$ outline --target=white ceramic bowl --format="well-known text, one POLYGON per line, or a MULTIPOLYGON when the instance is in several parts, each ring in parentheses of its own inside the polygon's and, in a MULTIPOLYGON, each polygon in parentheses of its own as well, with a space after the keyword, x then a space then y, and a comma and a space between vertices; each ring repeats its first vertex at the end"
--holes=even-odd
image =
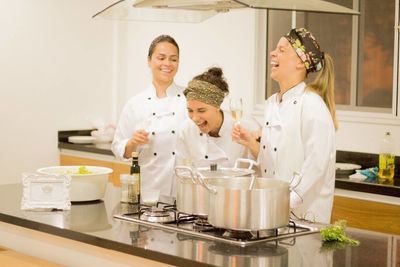
POLYGON ((88 174, 77 174, 79 169, 82 166, 52 166, 38 169, 37 172, 43 174, 60 175, 64 175, 66 174, 71 176, 71 180, 70 197, 71 201, 91 201, 101 199, 104 197, 105 192, 109 174, 114 171, 110 168, 94 166, 84 166, 88 170, 94 173, 88 174))

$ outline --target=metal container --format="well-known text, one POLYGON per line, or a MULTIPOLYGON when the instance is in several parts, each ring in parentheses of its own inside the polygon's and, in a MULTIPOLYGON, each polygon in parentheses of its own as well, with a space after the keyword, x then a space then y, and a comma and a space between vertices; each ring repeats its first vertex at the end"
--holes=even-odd
MULTIPOLYGON (((282 180, 270 178, 255 178, 254 184, 251 189, 252 178, 247 177, 237 177, 234 179, 222 179, 218 178, 210 179, 199 179, 203 186, 209 193, 209 200, 208 221, 215 227, 240 231, 252 231, 274 229, 286 226, 289 222, 290 204, 290 183, 282 180)), ((300 181, 295 185, 297 186, 300 181)))
POLYGON ((239 176, 245 176, 253 174, 254 172, 251 168, 253 167, 254 161, 246 159, 238 159, 233 168, 218 168, 215 170, 211 170, 211 168, 197 168, 185 166, 179 166, 175 167, 175 173, 178 178, 177 181, 177 192, 176 205, 178 211, 186 213, 205 217, 208 215, 209 199, 209 194, 208 190, 198 183, 202 181, 195 176, 199 175, 207 179, 217 177, 220 179, 227 179, 239 176), (249 165, 247 169, 237 167, 241 163, 248 163, 249 165))

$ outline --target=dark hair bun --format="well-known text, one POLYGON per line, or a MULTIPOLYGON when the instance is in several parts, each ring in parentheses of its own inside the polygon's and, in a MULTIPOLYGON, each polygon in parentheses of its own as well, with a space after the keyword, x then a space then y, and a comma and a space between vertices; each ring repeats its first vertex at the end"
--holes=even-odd
POLYGON ((212 67, 208 69, 208 70, 201 74, 194 77, 194 79, 208 82, 216 86, 221 90, 227 94, 229 91, 229 87, 224 76, 223 77, 223 72, 221 68, 219 67, 212 67))
POLYGON ((207 70, 209 71, 207 71, 210 75, 218 77, 222 77, 223 73, 221 68, 217 67, 213 67, 209 69, 207 70))

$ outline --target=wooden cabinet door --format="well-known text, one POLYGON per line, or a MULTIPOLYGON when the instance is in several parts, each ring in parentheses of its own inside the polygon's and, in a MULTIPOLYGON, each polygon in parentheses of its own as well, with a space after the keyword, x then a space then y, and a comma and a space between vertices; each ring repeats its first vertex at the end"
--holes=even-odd
POLYGON ((396 205, 351 198, 339 196, 334 196, 334 202, 331 223, 339 219, 343 219, 347 220, 347 225, 352 227, 393 234, 400 234, 400 205, 396 205))
POLYGON ((114 163, 113 168, 115 177, 114 184, 116 186, 121 186, 120 179, 120 175, 123 174, 129 174, 130 172, 130 165, 126 164, 118 163, 114 163))

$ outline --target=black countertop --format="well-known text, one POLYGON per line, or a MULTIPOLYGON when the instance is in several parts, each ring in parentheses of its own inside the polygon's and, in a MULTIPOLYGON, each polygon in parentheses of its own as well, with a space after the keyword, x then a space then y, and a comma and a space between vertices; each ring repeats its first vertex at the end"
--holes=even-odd
POLYGON ((118 189, 107 190, 104 200, 87 203, 73 203, 70 211, 20 211, 20 205, 22 190, 22 185, 18 184, 0 185, 0 221, 101 247, 177 266, 278 266, 283 267, 306 266, 326 267, 337 266, 400 266, 400 236, 391 235, 348 228, 348 234, 362 242, 359 247, 348 247, 334 251, 321 251, 321 241, 319 233, 311 234, 283 240, 277 243, 273 241, 247 247, 239 247, 215 241, 202 240, 189 235, 154 228, 113 218, 113 214, 118 213, 130 207, 119 203, 119 195, 110 191, 118 189))
MULTIPOLYGON (((335 182, 335 187, 337 188, 349 190, 397 197, 400 197, 400 157, 396 157, 396 171, 394 181, 392 185, 383 184, 379 184, 376 182, 361 182, 350 180, 348 177, 344 178, 337 178, 335 182)), ((72 135, 90 135, 91 130, 75 130, 71 131, 58 131, 58 149, 65 149, 113 156, 111 149, 111 144, 73 144, 68 142, 68 137, 72 135)), ((378 165, 378 155, 373 154, 344 151, 337 151, 337 162, 341 162, 358 164, 362 166, 362 168, 369 168, 378 165)))

